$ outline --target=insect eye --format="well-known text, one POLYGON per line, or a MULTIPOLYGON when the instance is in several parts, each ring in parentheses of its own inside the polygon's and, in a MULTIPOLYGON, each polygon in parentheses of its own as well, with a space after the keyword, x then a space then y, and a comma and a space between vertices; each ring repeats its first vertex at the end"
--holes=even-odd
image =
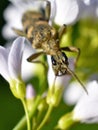
POLYGON ((25 31, 26 35, 28 33, 28 29, 30 28, 26 28, 25 31))
POLYGON ((51 60, 53 65, 56 65, 56 61, 53 56, 51 56, 51 60))
POLYGON ((62 52, 62 56, 63 56, 66 62, 68 59, 64 52, 62 52))

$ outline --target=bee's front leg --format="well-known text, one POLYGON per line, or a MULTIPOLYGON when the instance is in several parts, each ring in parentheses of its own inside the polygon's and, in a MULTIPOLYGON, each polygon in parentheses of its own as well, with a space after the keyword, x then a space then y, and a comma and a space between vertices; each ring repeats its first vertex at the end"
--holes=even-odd
POLYGON ((43 65, 44 68, 47 69, 47 65, 43 62, 38 60, 34 60, 42 54, 44 54, 44 52, 42 51, 40 52, 36 52, 38 53, 33 54, 27 58, 27 61, 33 63, 35 63, 43 65))

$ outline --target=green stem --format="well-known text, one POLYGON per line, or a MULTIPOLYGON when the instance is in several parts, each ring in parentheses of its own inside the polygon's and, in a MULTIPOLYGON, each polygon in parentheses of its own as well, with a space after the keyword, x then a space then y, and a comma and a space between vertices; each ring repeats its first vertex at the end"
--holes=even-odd
MULTIPOLYGON (((26 116, 24 116, 20 121, 13 129, 14 130, 23 130, 26 125, 26 116)), ((30 113, 29 112, 29 116, 30 120, 33 116, 36 110, 41 98, 40 94, 38 97, 37 95, 37 97, 34 104, 32 109, 30 113)))
POLYGON ((26 104, 24 99, 21 100, 24 108, 27 121, 27 130, 31 130, 30 121, 28 112, 26 104))
POLYGON ((41 123, 37 129, 38 130, 40 130, 44 125, 48 119, 52 111, 53 107, 54 106, 50 105, 46 114, 44 118, 41 123))

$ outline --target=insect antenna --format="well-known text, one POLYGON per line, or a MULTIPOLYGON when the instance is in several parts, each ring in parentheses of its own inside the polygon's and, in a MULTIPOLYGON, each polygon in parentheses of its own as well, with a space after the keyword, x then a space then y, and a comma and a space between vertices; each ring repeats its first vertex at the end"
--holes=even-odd
POLYGON ((88 92, 86 88, 83 83, 82 83, 78 77, 73 71, 68 68, 67 67, 67 72, 72 75, 76 80, 77 78, 77 80, 83 88, 87 94, 88 96, 88 92))

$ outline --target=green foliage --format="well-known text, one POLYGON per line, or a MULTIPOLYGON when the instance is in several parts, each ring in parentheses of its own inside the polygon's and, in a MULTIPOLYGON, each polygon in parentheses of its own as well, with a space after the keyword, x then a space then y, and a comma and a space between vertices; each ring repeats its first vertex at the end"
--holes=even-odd
MULTIPOLYGON (((98 73, 98 65, 97 67, 98 61, 98 21, 94 21, 94 20, 89 19, 87 20, 82 20, 75 24, 74 26, 68 27, 67 32, 67 34, 63 37, 61 46, 74 46, 80 48, 81 52, 79 60, 77 64, 76 72, 77 72, 79 76, 86 80, 87 79, 89 78, 94 74, 98 73)), ((72 52, 70 55, 71 56, 75 56, 72 52)))

